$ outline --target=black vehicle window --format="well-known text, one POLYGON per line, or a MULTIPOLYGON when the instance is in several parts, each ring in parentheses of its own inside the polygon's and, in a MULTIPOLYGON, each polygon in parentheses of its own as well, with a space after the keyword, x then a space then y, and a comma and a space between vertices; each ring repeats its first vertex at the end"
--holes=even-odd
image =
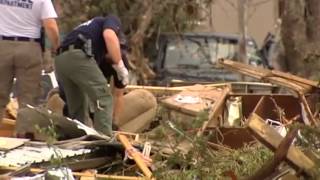
POLYGON ((171 68, 176 68, 180 65, 201 65, 201 64, 210 62, 210 58, 209 47, 205 42, 204 39, 198 38, 194 38, 192 39, 181 39, 173 40, 169 41, 168 45, 167 45, 165 61, 165 66, 171 68))
POLYGON ((236 53, 236 47, 237 45, 235 41, 230 41, 222 39, 208 38, 187 38, 180 40, 173 40, 169 41, 166 51, 165 63, 165 67, 170 68, 177 68, 181 65, 196 65, 200 67, 205 66, 209 67, 216 63, 219 58, 234 58, 236 53))

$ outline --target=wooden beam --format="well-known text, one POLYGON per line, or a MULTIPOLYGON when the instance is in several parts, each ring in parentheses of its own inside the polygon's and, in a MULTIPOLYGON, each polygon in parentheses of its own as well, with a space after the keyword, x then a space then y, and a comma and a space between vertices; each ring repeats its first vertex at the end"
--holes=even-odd
POLYGON ((296 82, 304 84, 315 87, 319 87, 319 83, 315 81, 310 80, 303 78, 302 78, 298 76, 287 73, 281 72, 282 71, 271 70, 272 74, 276 75, 276 76, 284 78, 290 80, 294 80, 296 82))
POLYGON ((129 151, 133 153, 131 154, 134 160, 143 173, 147 178, 152 178, 152 173, 147 166, 142 158, 141 159, 140 153, 136 152, 137 151, 132 151, 133 147, 134 148, 130 143, 126 136, 118 133, 117 136, 117 137, 123 145, 127 151, 129 151))
POLYGON ((138 89, 142 89, 147 90, 151 92, 156 95, 172 95, 178 93, 182 91, 189 90, 195 90, 199 88, 199 87, 203 88, 204 87, 223 87, 229 84, 230 83, 219 83, 215 84, 208 84, 204 85, 198 84, 185 86, 171 87, 153 86, 146 86, 132 85, 128 85, 126 88, 126 90, 130 91, 138 89))
POLYGON ((306 112, 306 115, 313 125, 319 126, 320 122, 319 122, 314 118, 309 106, 305 99, 304 94, 312 91, 316 88, 319 88, 319 84, 317 82, 302 78, 288 73, 284 73, 279 71, 271 70, 260 68, 255 67, 241 63, 230 60, 224 59, 220 59, 219 62, 221 64, 225 67, 229 69, 233 70, 258 79, 263 80, 283 86, 288 88, 296 92, 302 102, 303 105, 306 112))
POLYGON ((177 88, 165 87, 149 86, 144 86, 132 85, 128 85, 126 88, 126 90, 130 91, 138 89, 143 89, 147 90, 156 95, 171 95, 179 92, 183 90, 182 88, 177 88))
MULTIPOLYGON (((267 124, 265 122, 261 117, 254 113, 252 113, 249 118, 247 124, 249 128, 253 131, 256 136, 261 142, 267 146, 272 148, 272 150, 274 150, 278 148, 283 138, 275 129, 271 127, 267 124)), ((296 147, 292 145, 291 145, 286 156, 287 160, 293 164, 297 167, 301 169, 309 175, 313 176, 313 169, 315 166, 314 162, 309 159, 301 150, 296 147)))
POLYGON ((289 148, 293 141, 295 137, 298 132, 298 128, 296 128, 286 135, 279 145, 279 146, 274 154, 274 156, 271 160, 264 164, 262 168, 261 168, 253 175, 246 180, 249 180, 265 179, 267 178, 272 174, 281 162, 285 159, 288 152, 289 148))
POLYGON ((16 124, 16 120, 6 118, 2 118, 2 119, 1 123, 13 126, 17 125, 16 124))
POLYGON ((218 83, 202 84, 198 84, 185 86, 171 87, 151 86, 146 86, 132 85, 128 85, 126 88, 127 91, 130 91, 138 89, 144 89, 149 91, 156 95, 172 95, 180 92, 186 90, 192 90, 200 86, 205 87, 223 87, 229 85, 231 85, 231 87, 240 85, 247 86, 256 86, 267 87, 271 87, 275 86, 270 83, 254 82, 229 82, 227 83, 218 83))
POLYGON ((204 122, 200 130, 198 131, 197 136, 201 136, 205 130, 208 126, 216 126, 218 124, 217 119, 220 113, 221 112, 226 99, 231 90, 231 88, 230 86, 226 86, 223 90, 223 91, 220 98, 215 102, 213 107, 210 111, 208 116, 208 120, 204 122))
POLYGON ((249 76, 262 80, 266 80, 270 82, 290 88, 294 87, 295 89, 300 90, 304 92, 307 92, 313 90, 313 88, 319 88, 319 86, 317 82, 305 79, 288 73, 284 73, 279 71, 271 70, 260 68, 255 67, 245 64, 225 59, 220 59, 219 62, 222 65, 226 68, 240 73, 249 76))
POLYGON ((319 127, 320 124, 318 119, 314 118, 313 114, 309 106, 309 104, 308 104, 304 94, 299 92, 298 94, 299 96, 300 101, 302 102, 302 107, 303 105, 304 110, 309 121, 312 121, 310 122, 306 122, 305 120, 305 124, 310 125, 310 124, 315 125, 319 127))
POLYGON ((16 119, 17 119, 17 113, 18 107, 18 103, 16 98, 11 98, 9 102, 6 107, 6 112, 9 118, 16 119))

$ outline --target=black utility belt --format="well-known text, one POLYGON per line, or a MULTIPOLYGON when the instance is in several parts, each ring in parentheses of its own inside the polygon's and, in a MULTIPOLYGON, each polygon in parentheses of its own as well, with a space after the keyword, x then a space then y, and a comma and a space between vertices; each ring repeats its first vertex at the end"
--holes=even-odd
POLYGON ((40 41, 40 38, 30 38, 26 37, 12 36, 1 36, 0 34, 0 40, 16 41, 32 42, 36 42, 40 43, 41 39, 40 41))

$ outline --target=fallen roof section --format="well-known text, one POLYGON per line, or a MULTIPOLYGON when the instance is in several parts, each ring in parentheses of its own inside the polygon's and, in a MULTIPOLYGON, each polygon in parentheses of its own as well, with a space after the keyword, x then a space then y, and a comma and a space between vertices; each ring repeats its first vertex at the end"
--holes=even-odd
POLYGON ((306 99, 305 94, 313 92, 319 92, 319 85, 317 82, 302 78, 298 76, 274 70, 270 70, 262 68, 252 66, 230 60, 224 59, 220 59, 219 62, 222 66, 230 70, 239 72, 239 73, 256 78, 262 81, 266 81, 272 83, 288 88, 294 91, 299 97, 303 107, 306 114, 305 124, 310 125, 314 125, 319 126, 320 124, 319 120, 315 119, 306 99))

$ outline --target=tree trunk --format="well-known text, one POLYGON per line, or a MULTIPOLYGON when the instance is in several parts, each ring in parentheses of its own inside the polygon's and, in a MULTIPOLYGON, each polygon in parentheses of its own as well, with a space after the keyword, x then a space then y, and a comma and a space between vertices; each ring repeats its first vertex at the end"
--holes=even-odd
POLYGON ((318 32, 320 27, 320 1, 316 0, 289 0, 291 1, 284 0, 280 0, 280 5, 283 12, 281 12, 282 26, 281 32, 282 40, 284 47, 285 54, 287 67, 290 72, 304 77, 317 80, 320 76, 319 72, 320 68, 320 61, 319 63, 320 54, 319 50, 320 46, 320 33, 318 32))
POLYGON ((239 23, 238 27, 239 29, 239 33, 241 37, 239 41, 239 57, 240 62, 247 64, 248 63, 247 54, 247 50, 246 45, 247 45, 246 41, 247 37, 247 22, 248 24, 247 17, 247 8, 248 4, 247 0, 239 0, 238 3, 238 11, 239 23))
MULTIPOLYGON (((247 36, 247 27, 248 21, 247 17, 248 1, 246 0, 238 0, 238 14, 239 20, 238 18, 239 23, 238 26, 240 37, 239 42, 239 46, 238 59, 243 63, 248 64, 247 49, 247 40, 246 42, 247 36)), ((242 74, 241 76, 241 80, 244 81, 245 79, 245 78, 242 74)))

